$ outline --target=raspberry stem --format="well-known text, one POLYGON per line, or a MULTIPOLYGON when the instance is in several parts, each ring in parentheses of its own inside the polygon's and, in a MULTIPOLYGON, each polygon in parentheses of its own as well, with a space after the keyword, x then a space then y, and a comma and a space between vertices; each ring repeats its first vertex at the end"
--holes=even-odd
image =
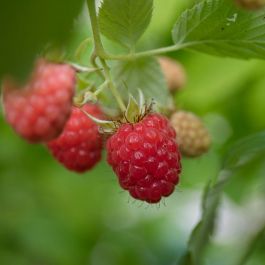
POLYGON ((128 54, 118 54, 118 55, 106 53, 103 56, 104 59, 109 60, 119 60, 124 61, 142 58, 144 57, 155 56, 171 52, 177 51, 181 49, 186 48, 189 46, 192 46, 192 42, 190 45, 186 44, 180 45, 173 45, 150 50, 137 52, 133 53, 132 52, 128 54))
POLYGON ((112 80, 111 74, 110 73, 109 68, 105 60, 100 58, 101 63, 103 67, 105 75, 105 79, 108 81, 108 85, 118 104, 122 112, 124 112, 126 111, 126 107, 119 92, 114 83, 112 80))
MULTIPOLYGON (((97 65, 96 59, 97 57, 95 49, 91 55, 90 59, 90 63, 93 64, 91 65, 97 68, 99 68, 98 63, 97 65)), ((104 74, 101 72, 97 72, 99 76, 102 80, 105 80, 104 74)))
POLYGON ((97 56, 104 58, 106 55, 106 53, 104 49, 102 44, 100 35, 99 30, 98 22, 96 13, 95 0, 87 0, 88 11, 89 13, 92 30, 93 34, 94 42, 95 49, 97 56))
POLYGON ((94 93, 95 96, 98 96, 108 85, 108 81, 105 81, 104 83, 100 85, 94 93))
POLYGON ((96 12, 95 4, 95 0, 87 0, 88 10, 89 12, 91 25, 93 34, 94 42, 94 46, 95 50, 92 54, 91 59, 92 64, 96 67, 97 66, 96 61, 96 57, 99 57, 101 63, 104 70, 104 75, 105 79, 108 83, 108 85, 120 108, 122 112, 125 112, 126 108, 125 104, 124 104, 121 96, 113 81, 110 73, 109 68, 104 58, 108 56, 105 51, 102 44, 100 35, 99 30, 98 22, 96 12))

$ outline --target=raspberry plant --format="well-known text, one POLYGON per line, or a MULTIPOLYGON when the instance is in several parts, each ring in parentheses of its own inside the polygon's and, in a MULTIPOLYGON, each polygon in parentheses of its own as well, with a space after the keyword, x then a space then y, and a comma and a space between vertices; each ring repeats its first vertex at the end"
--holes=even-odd
MULTIPOLYGON (((82 42, 77 49, 74 58, 54 58, 53 52, 44 53, 45 59, 39 59, 44 66, 36 66, 32 76, 20 90, 13 80, 4 77, 3 86, 3 103, 6 119, 20 136, 31 142, 46 142, 54 157, 69 169, 80 173, 91 169, 100 159, 104 138, 108 138, 106 142, 107 159, 117 176, 121 187, 129 192, 133 198, 151 203, 158 203, 162 197, 170 196, 181 179, 181 156, 197 156, 208 150, 210 142, 210 136, 198 118, 192 114, 186 119, 177 117, 178 112, 172 115, 172 127, 166 117, 177 111, 171 93, 177 92, 185 83, 186 75, 182 67, 169 59, 161 57, 165 54, 184 49, 211 54, 216 56, 243 59, 265 59, 265 16, 264 1, 250 0, 246 1, 218 0, 209 0, 199 1, 190 9, 183 12, 173 27, 172 32, 173 43, 171 46, 142 51, 138 51, 137 43, 152 19, 153 0, 104 0, 100 2, 93 0, 87 0, 87 8, 91 26, 92 38, 82 42), (94 43, 89 65, 81 65, 83 51, 89 42, 94 43), (107 50, 102 36, 121 46, 121 53, 112 53, 107 50), (42 63, 49 59, 56 59, 56 62, 42 63), (74 85, 76 91, 73 97, 74 85)), ((222 167, 218 176, 207 183, 202 200, 202 218, 192 232, 185 254, 178 261, 177 265, 202 265, 204 251, 210 242, 210 237, 215 229, 215 222, 224 188, 236 170, 263 153, 265 149, 265 133, 261 132, 241 140, 226 153, 222 167)), ((251 242, 237 265, 245 264, 253 250, 253 246, 264 233, 264 225, 251 242)), ((5 70, 1 69, 1 74, 15 73, 8 64, 5 70)), ((38 41, 35 51, 41 45, 38 41)))

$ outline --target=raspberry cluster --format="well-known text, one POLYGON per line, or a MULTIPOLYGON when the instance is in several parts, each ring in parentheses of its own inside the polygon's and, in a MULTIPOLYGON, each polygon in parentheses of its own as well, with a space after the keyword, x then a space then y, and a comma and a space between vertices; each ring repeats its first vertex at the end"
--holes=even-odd
POLYGON ((132 197, 150 203, 156 203, 160 201, 162 197, 166 197, 170 195, 179 181, 179 175, 181 171, 180 154, 178 147, 175 141, 176 134, 166 118, 158 114, 149 114, 139 122, 134 124, 123 124, 114 135, 109 138, 107 142, 108 162, 118 176, 120 185, 123 189, 128 190, 132 197))
POLYGON ((98 130, 98 125, 86 116, 83 112, 84 111, 98 118, 102 118, 102 113, 100 109, 97 105, 87 104, 80 109, 72 106, 72 103, 75 90, 75 70, 70 66, 66 64, 57 64, 48 62, 41 58, 37 62, 30 79, 21 89, 14 81, 9 79, 4 81, 3 88, 4 92, 3 97, 3 104, 7 121, 21 137, 32 143, 48 142, 47 146, 51 151, 55 158, 67 168, 74 171, 81 173, 90 169, 101 159, 102 143, 102 138, 98 130))
MULTIPOLYGON (((81 173, 91 169, 100 161, 103 147, 103 138, 99 131, 98 120, 101 120, 100 124, 107 124, 107 129, 113 130, 115 123, 108 121, 102 121, 103 113, 98 105, 89 103, 77 107, 73 106, 73 99, 76 81, 76 73, 73 67, 66 64, 59 64, 51 63, 43 59, 39 59, 28 82, 21 88, 13 81, 9 79, 4 81, 3 88, 3 102, 6 119, 18 134, 31 143, 44 143, 56 159, 69 170, 81 173)), ((131 105, 137 109, 131 110, 128 103, 129 116, 126 123, 121 123, 114 133, 109 138, 106 145, 108 162, 116 173, 121 187, 129 192, 132 197, 150 203, 158 203, 162 198, 171 195, 179 181, 179 176, 181 172, 181 156, 176 140, 176 132, 165 117, 156 113, 150 113, 150 109, 141 110, 137 104, 131 105), (132 113, 139 113, 133 117, 132 113)))

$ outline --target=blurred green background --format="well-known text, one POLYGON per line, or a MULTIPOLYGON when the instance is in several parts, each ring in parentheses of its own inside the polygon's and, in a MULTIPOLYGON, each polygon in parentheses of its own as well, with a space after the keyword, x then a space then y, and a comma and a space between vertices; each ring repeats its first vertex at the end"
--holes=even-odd
MULTIPOLYGON (((158 206, 149 206, 130 199, 127 193, 121 191, 115 176, 104 160, 92 171, 83 175, 78 175, 67 171, 52 158, 44 146, 28 144, 19 138, 5 122, 2 114, 0 118, 1 129, 0 146, 0 265, 120 265, 173 265, 185 250, 189 233, 200 217, 200 196, 206 182, 217 175, 225 152, 234 141, 242 137, 265 129, 265 62, 256 60, 246 61, 215 57, 184 51, 169 55, 183 63, 187 71, 188 82, 185 88, 175 96, 175 102, 181 108, 195 112, 203 118, 213 137, 213 146, 209 153, 198 159, 190 160, 183 159, 183 171, 181 183, 174 194, 158 206)), ((259 159, 236 173, 227 187, 217 223, 217 231, 207 252, 204 264, 218 265, 233 264, 249 239, 265 220, 265 159, 259 159)), ((138 48, 145 49, 171 45, 171 28, 180 12, 195 1, 155 0, 154 14, 150 27, 141 40, 138 48)), ((80 41, 91 35, 87 17, 75 20, 75 26, 71 33, 65 50, 74 51, 80 41)), ((265 240, 258 245, 248 265, 265 265, 265 240)), ((115 50, 115 47, 105 40, 106 45, 115 50)))

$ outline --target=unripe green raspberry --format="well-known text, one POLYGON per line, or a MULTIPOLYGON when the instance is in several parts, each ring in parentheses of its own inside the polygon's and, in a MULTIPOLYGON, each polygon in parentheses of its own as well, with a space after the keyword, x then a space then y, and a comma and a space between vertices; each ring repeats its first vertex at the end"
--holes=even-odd
POLYGON ((170 120, 171 124, 176 131, 177 138, 176 139, 179 145, 180 150, 183 155, 189 157, 197 157, 208 151, 211 143, 211 139, 208 131, 202 122, 197 116, 190 112, 182 111, 177 111, 172 115, 170 120))
POLYGON ((236 3, 240 6, 246 9, 253 10, 258 9, 264 7, 265 7, 265 0, 236 0, 236 3))
POLYGON ((159 57, 158 59, 163 73, 165 77, 169 90, 172 92, 180 90, 186 83, 186 74, 184 69, 182 65, 174 60, 168 57, 159 57))

